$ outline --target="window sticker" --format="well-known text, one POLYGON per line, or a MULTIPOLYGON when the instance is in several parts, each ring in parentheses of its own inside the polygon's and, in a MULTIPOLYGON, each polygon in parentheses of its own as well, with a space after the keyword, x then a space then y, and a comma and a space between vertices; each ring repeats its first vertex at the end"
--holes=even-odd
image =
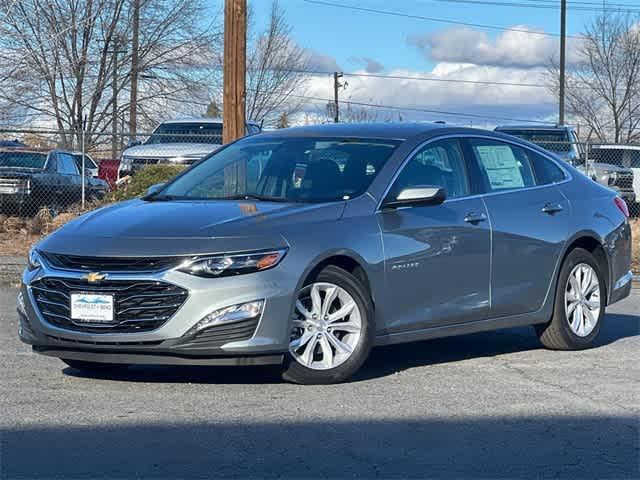
POLYGON ((489 146, 476 146, 475 148, 484 166, 489 179, 491 188, 496 190, 501 189, 521 188, 525 186, 521 170, 521 164, 514 155, 512 149, 506 145, 491 145, 489 146))

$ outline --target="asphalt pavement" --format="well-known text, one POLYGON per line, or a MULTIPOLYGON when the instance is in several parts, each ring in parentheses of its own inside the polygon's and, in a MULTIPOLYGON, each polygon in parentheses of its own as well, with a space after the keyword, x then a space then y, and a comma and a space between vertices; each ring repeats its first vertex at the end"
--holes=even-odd
POLYGON ((53 358, 36 355, 16 338, 15 288, 0 288, 0 478, 280 478, 640 478, 640 289, 635 289, 632 297, 610 308, 596 349, 578 352, 555 352, 542 349, 530 327, 378 348, 354 380, 342 385, 304 387, 281 382, 274 367, 226 368, 136 367, 116 376, 86 377, 53 358))

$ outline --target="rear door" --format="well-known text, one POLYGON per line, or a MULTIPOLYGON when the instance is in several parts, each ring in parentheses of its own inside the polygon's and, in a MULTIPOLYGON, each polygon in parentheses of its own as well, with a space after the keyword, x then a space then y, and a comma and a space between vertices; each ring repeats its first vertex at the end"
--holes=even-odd
POLYGON ((484 181, 487 194, 483 196, 488 212, 492 229, 491 318, 534 312, 541 308, 550 286, 557 263, 565 242, 569 226, 570 205, 556 185, 567 177, 565 172, 554 162, 533 150, 515 144, 489 138, 469 138, 468 143, 470 153, 477 162, 484 181))
POLYGON ((381 302, 382 318, 386 319, 387 332, 392 333, 485 319, 489 311, 490 252, 490 232, 487 212, 481 198, 473 195, 473 190, 459 139, 452 138, 427 143, 407 162, 390 188, 390 196, 396 195, 405 188, 421 185, 441 186, 447 189, 447 199, 443 204, 382 210, 377 214, 384 245, 386 286, 386 302, 381 302))

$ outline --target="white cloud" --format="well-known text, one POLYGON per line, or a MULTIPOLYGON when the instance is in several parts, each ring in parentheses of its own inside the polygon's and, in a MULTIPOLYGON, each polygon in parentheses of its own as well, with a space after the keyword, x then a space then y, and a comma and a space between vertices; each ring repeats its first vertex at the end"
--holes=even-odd
MULTIPOLYGON (((470 63, 478 65, 485 65, 515 68, 545 67, 559 56, 559 40, 555 37, 534 34, 542 31, 522 25, 512 27, 522 31, 509 30, 502 33, 492 40, 486 32, 466 27, 455 27, 440 31, 421 34, 413 34, 408 37, 408 43, 418 49, 427 59, 437 62, 470 63)), ((577 39, 570 38, 568 42, 568 62, 576 61, 577 39)))
MULTIPOLYGON (((416 78, 432 78, 437 81, 407 80, 346 76, 348 86, 346 90, 341 92, 341 98, 360 102, 391 105, 405 107, 441 109, 453 108, 462 111, 470 107, 486 107, 544 105, 552 104, 554 100, 546 88, 529 86, 489 85, 484 84, 451 82, 446 80, 458 80, 509 83, 522 83, 540 85, 545 83, 543 68, 525 69, 488 66, 480 66, 469 64, 439 63, 431 72, 420 72, 404 70, 389 71, 389 75, 416 78)), ((332 91, 332 80, 327 77, 313 77, 307 87, 308 94, 316 97, 329 98, 332 91)))
POLYGON ((342 69, 338 64, 334 57, 322 54, 320 52, 310 49, 306 49, 307 55, 308 69, 316 71, 325 71, 330 72, 337 71, 341 71, 342 69))

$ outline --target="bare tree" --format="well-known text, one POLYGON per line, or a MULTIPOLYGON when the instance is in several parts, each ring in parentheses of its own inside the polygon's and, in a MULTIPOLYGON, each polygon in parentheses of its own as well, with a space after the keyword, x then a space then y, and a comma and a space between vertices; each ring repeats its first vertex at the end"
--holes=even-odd
MULTIPOLYGON (((640 140, 640 31, 637 18, 611 13, 605 13, 588 26, 578 45, 578 61, 568 67, 566 100, 569 113, 587 126, 590 136, 604 142, 627 143, 640 140)), ((550 77, 554 82, 553 92, 557 94, 559 86, 558 81, 558 67, 554 65, 549 69, 550 77)))
POLYGON ((250 34, 250 43, 247 58, 247 118, 253 120, 271 119, 275 121, 281 112, 285 111, 289 114, 299 111, 301 104, 299 97, 303 90, 308 77, 304 72, 308 65, 308 55, 306 51, 295 43, 291 38, 291 27, 286 20, 285 13, 276 0, 271 4, 271 13, 268 25, 265 30, 256 35, 250 34))
MULTIPOLYGON (((114 101, 113 74, 115 69, 116 93, 118 108, 117 120, 123 123, 129 110, 129 95, 131 59, 131 1, 126 0, 0 0, 0 7, 5 14, 0 21, 0 102, 10 105, 17 116, 24 116, 44 126, 59 129, 63 144, 71 144, 73 136, 63 132, 79 129, 86 117, 86 129, 93 133, 88 142, 98 142, 96 135, 110 131, 112 122, 111 107, 114 101), (121 52, 117 57, 112 53, 117 50, 121 52)), ((140 8, 140 27, 138 57, 138 72, 141 80, 137 100, 137 110, 147 126, 165 118, 172 105, 181 105, 185 100, 200 97, 206 99, 208 95, 207 80, 210 76, 216 45, 220 43, 214 23, 202 26, 203 0, 142 0, 140 8)))

